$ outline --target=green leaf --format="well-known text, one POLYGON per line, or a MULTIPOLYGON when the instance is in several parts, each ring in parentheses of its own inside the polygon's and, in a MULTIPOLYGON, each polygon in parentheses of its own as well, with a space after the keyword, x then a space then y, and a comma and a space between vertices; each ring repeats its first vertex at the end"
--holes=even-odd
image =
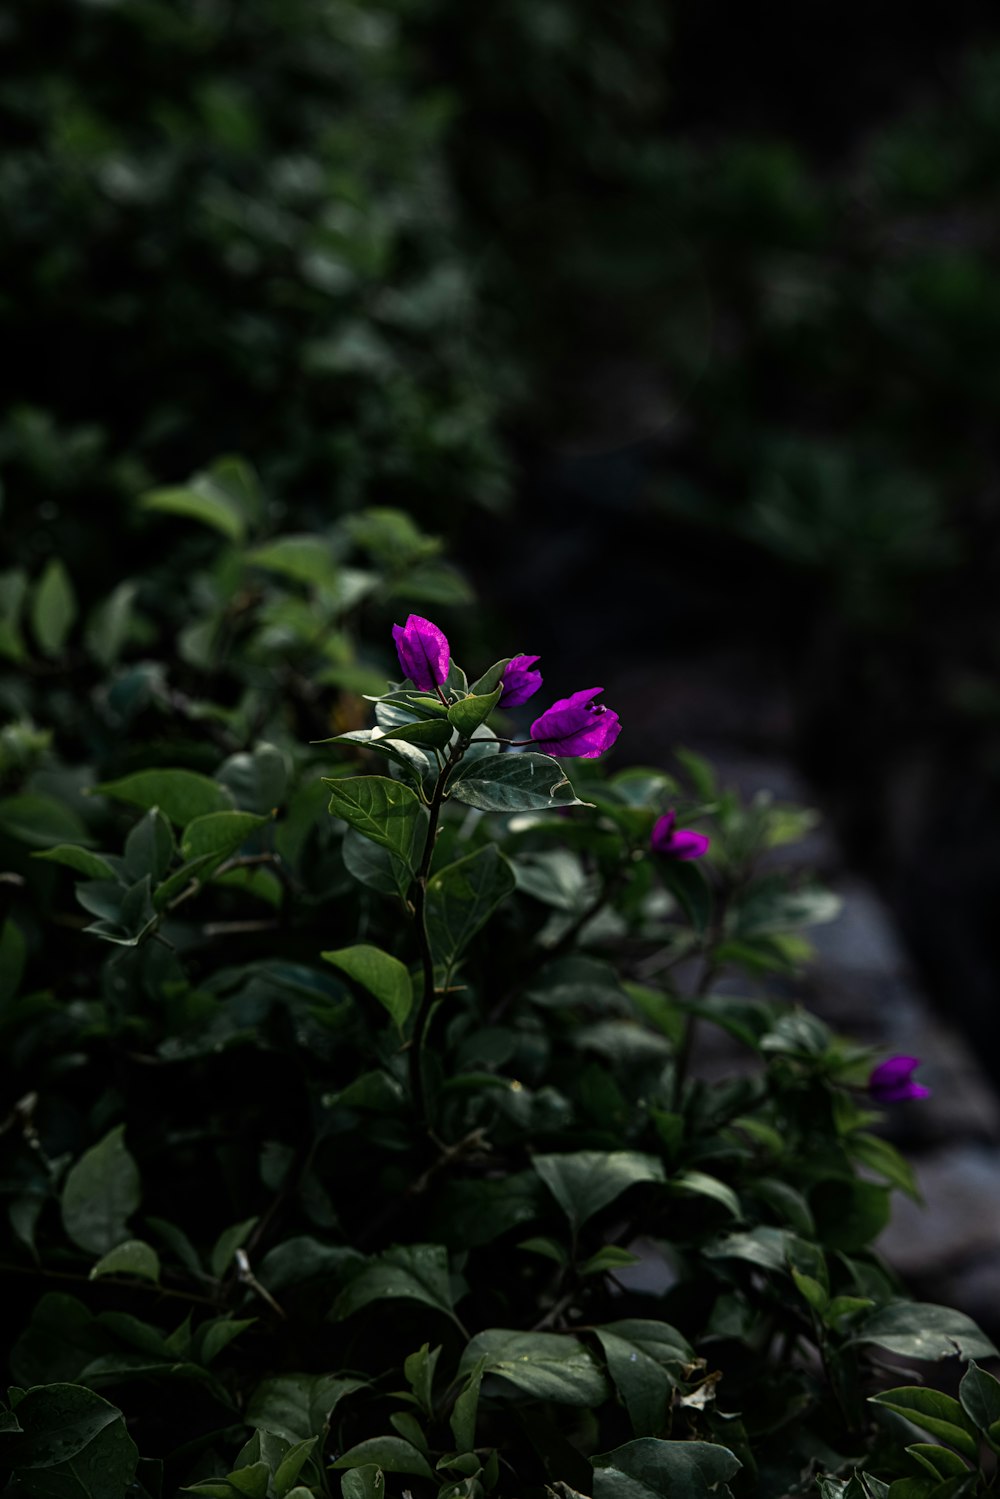
POLYGON ((216 771, 216 780, 230 791, 239 811, 255 813, 265 817, 274 812, 284 801, 288 791, 289 771, 286 756, 277 746, 264 741, 255 745, 252 752, 242 751, 232 755, 216 771))
POLYGON ((235 1319, 227 1315, 223 1317, 215 1318, 199 1327, 197 1337, 197 1361, 207 1368, 240 1334, 254 1324, 256 1319, 235 1319))
POLYGON ((352 828, 399 859, 409 872, 414 874, 426 831, 427 813, 414 791, 398 782, 380 776, 364 776, 324 781, 330 791, 329 810, 346 821, 352 828))
POLYGON ((456 702, 448 709, 448 721, 463 737, 470 738, 473 734, 489 717, 497 705, 503 690, 501 685, 494 690, 481 694, 471 695, 456 702))
POLYGON ((196 520, 216 530, 233 542, 242 542, 246 533, 246 520, 241 508, 233 498, 207 474, 195 476, 188 486, 160 489, 147 492, 140 497, 139 504, 144 511, 172 514, 196 520))
POLYGON ((425 1457, 412 1444, 397 1436, 382 1436, 368 1439, 352 1447, 331 1465, 334 1469, 352 1468, 374 1463, 387 1472, 408 1474, 429 1479, 434 1475, 425 1457))
POLYGON ((379 948, 368 944, 359 944, 339 950, 322 952, 321 957, 346 974, 370 993, 382 1004, 401 1031, 410 1012, 413 998, 412 984, 408 970, 402 963, 379 948))
POLYGON ((435 1370, 441 1351, 440 1345, 431 1351, 428 1343, 424 1343, 419 1350, 406 1358, 404 1365, 404 1373, 418 1404, 425 1414, 432 1415, 434 1410, 433 1395, 433 1382, 435 1370))
POLYGON ((866 1249, 888 1224, 891 1213, 890 1189, 860 1179, 823 1181, 814 1191, 811 1198, 811 1206, 815 1215, 818 1239, 827 1247, 849 1252, 866 1249))
POLYGON ((387 737, 381 728, 350 731, 340 735, 330 742, 356 744, 383 756, 399 766, 417 786, 431 773, 431 762, 427 755, 415 744, 387 737))
POLYGON ((314 1436, 325 1438, 331 1414, 340 1401, 364 1386, 364 1381, 356 1378, 306 1373, 288 1373, 265 1379, 254 1390, 247 1405, 246 1423, 260 1430, 273 1433, 295 1444, 314 1436))
POLYGON ((184 827, 181 843, 181 852, 184 860, 195 860, 209 856, 223 860, 236 853, 253 833, 270 822, 270 817, 239 811, 219 811, 195 818, 184 827))
POLYGON ((966 1413, 980 1430, 994 1436, 991 1429, 1000 1421, 1000 1382, 993 1375, 982 1369, 974 1362, 970 1362, 959 1388, 960 1403, 966 1413))
POLYGON ((792 1236, 787 1231, 764 1225, 760 1225, 753 1230, 727 1234, 705 1246, 704 1253, 710 1258, 736 1258, 769 1270, 784 1272, 788 1270, 788 1244, 792 1236))
POLYGON ((390 851, 372 842, 349 826, 345 832, 341 847, 344 864, 349 873, 361 884, 384 895, 405 898, 413 877, 410 866, 390 851))
POLYGON ((495 663, 474 682, 470 686, 469 692, 474 696, 483 696, 493 693, 498 687, 502 690, 502 683, 506 669, 513 657, 506 657, 495 663))
POLYGON ((125 871, 132 881, 138 881, 148 874, 156 884, 162 879, 171 861, 174 851, 174 839, 169 823, 155 806, 132 828, 126 840, 124 854, 125 871))
POLYGON ((606 1328, 595 1328, 594 1333, 601 1345, 612 1380, 627 1410, 633 1431, 638 1437, 657 1436, 667 1421, 674 1383, 663 1367, 640 1346, 611 1332, 606 1328))
POLYGON ((311 1455, 319 1437, 312 1436, 297 1443, 285 1454, 274 1473, 273 1484, 276 1499, 283 1499, 295 1485, 302 1468, 311 1455))
POLYGON ((77 1246, 103 1256, 127 1239, 127 1219, 138 1208, 141 1194, 138 1168, 124 1144, 124 1124, 114 1128, 96 1145, 87 1151, 67 1174, 61 1197, 62 1220, 67 1233, 77 1246))
POLYGON ((905 1450, 933 1477, 939 1481, 952 1477, 966 1477, 970 1471, 966 1463, 954 1451, 932 1444, 917 1443, 906 1446, 905 1450))
POLYGON ((533 1237, 518 1243, 517 1248, 551 1260, 560 1265, 566 1265, 569 1261, 569 1256, 565 1248, 549 1237, 533 1237))
POLYGON ((341 1489, 342 1499, 385 1499, 385 1488, 382 1470, 377 1464, 371 1463, 345 1471, 341 1480, 341 1489))
POLYGON ((594 1472, 593 1499, 730 1499, 728 1480, 734 1477, 743 1464, 725 1446, 699 1441, 668 1441, 645 1437, 593 1458, 594 1472))
POLYGON ((997 1349, 969 1317, 954 1309, 929 1303, 897 1302, 879 1308, 855 1330, 852 1341, 877 1345, 902 1356, 933 1360, 959 1355, 964 1359, 998 1358, 997 1349))
POLYGON ((35 852, 32 857, 57 863, 70 868, 92 880, 113 880, 116 872, 104 857, 78 845, 59 844, 54 847, 35 852))
POLYGON ((374 1301, 405 1299, 425 1303, 455 1320, 449 1272, 447 1250, 438 1244, 414 1244, 403 1246, 393 1246, 378 1257, 369 1261, 356 1277, 350 1281, 338 1297, 330 1316, 335 1320, 342 1320, 374 1301))
POLYGON ((381 733, 381 741, 401 742, 417 746, 427 746, 438 749, 446 749, 452 741, 453 731, 449 723, 444 719, 423 719, 386 729, 381 733))
POLYGON ((426 927, 435 964, 450 970, 473 936, 486 922, 498 906, 514 891, 516 881, 511 866, 494 844, 488 844, 432 875, 427 885, 426 902, 426 927))
POLYGON ((956 1399, 931 1388, 918 1386, 896 1388, 868 1398, 869 1402, 896 1412, 940 1440, 946 1441, 973 1461, 978 1457, 978 1440, 971 1422, 956 1399))
POLYGON ((900 1189, 918 1203, 922 1200, 912 1167, 889 1141, 877 1136, 866 1133, 853 1133, 845 1141, 850 1157, 865 1164, 880 1177, 900 1189))
POLYGON ((74 1384, 54 1383, 27 1390, 17 1405, 17 1418, 24 1434, 4 1438, 4 1464, 14 1469, 20 1491, 37 1499, 124 1499, 137 1468, 138 1450, 128 1434, 121 1411, 92 1391, 74 1384))
POLYGON ((86 827, 74 810, 64 802, 42 792, 27 792, 0 799, 0 831, 31 847, 45 849, 69 842, 77 846, 91 842, 86 827))
POLYGON ((475 808, 487 811, 512 812, 545 808, 588 805, 578 799, 560 761, 546 755, 526 752, 462 760, 452 773, 447 784, 447 795, 475 808))
POLYGON ((639 1257, 623 1247, 614 1244, 604 1246, 595 1253, 581 1266, 580 1272, 583 1276, 613 1271, 639 1262, 639 1257))
POLYGON ((797 1289, 811 1308, 816 1311, 822 1313, 827 1307, 829 1300, 828 1293, 822 1284, 812 1277, 798 1270, 795 1266, 790 1266, 790 1272, 797 1289))
POLYGON ((77 607, 74 589, 65 567, 58 558, 52 558, 32 593, 31 608, 32 631, 41 650, 49 657, 57 657, 61 654, 69 631, 77 615, 77 607))
POLYGON ((491 1382, 502 1381, 501 1388, 489 1391, 499 1398, 516 1398, 515 1391, 534 1400, 548 1400, 564 1405, 593 1409, 608 1397, 608 1387, 597 1360, 576 1338, 569 1335, 501 1329, 488 1329, 472 1337, 461 1359, 459 1374, 466 1375, 484 1359, 483 1373, 491 1382))
POLYGON ((572 1225, 577 1228, 630 1187, 638 1183, 666 1181, 663 1163, 654 1157, 630 1151, 582 1151, 568 1154, 536 1155, 532 1158, 532 1166, 563 1209, 572 1225))
POLYGON ((19 925, 9 916, 0 929, 0 1004, 4 1004, 16 995, 25 967, 27 956, 27 944, 19 925))
POLYGON ((486 1359, 480 1359, 468 1372, 465 1385, 457 1397, 450 1418, 450 1424, 456 1448, 459 1453, 473 1452, 475 1445, 476 1421, 481 1385, 486 1359))
POLYGON ((695 1357, 693 1348, 679 1331, 669 1324, 653 1320, 632 1318, 606 1324, 603 1330, 625 1340, 661 1364, 683 1366, 691 1363, 695 1357))
POLYGON ((704 873, 697 862, 656 858, 656 865, 661 881, 677 901, 699 938, 704 938, 710 926, 712 913, 712 895, 704 873))
POLYGON ((160 1275, 160 1261, 155 1249, 146 1242, 139 1240, 127 1240, 106 1253, 91 1270, 89 1278, 93 1280, 108 1275, 121 1274, 133 1276, 158 1283, 160 1275))
POLYGON ((230 1226, 219 1235, 210 1258, 210 1266, 212 1274, 216 1279, 221 1279, 235 1256, 236 1250, 244 1244, 259 1220, 256 1216, 230 1226))
POLYGON ((19 663, 25 659, 26 652, 20 626, 22 608, 28 592, 28 577, 24 569, 19 568, 0 573, 0 655, 19 663))
POLYGON ((110 595, 94 608, 90 615, 85 632, 85 640, 88 651, 105 669, 110 668, 118 659, 128 638, 133 603, 139 586, 131 580, 126 580, 117 585, 110 595))
POLYGON ((157 807, 176 825, 185 826, 195 819, 214 813, 232 810, 232 798, 228 791, 217 782, 196 772, 183 769, 150 769, 136 772, 114 781, 100 784, 94 788, 95 792, 147 809, 157 807))
POLYGON ((669 1183, 670 1189, 692 1194, 709 1197, 721 1203, 733 1217, 739 1219, 743 1217, 743 1212, 738 1198, 734 1190, 727 1184, 712 1176, 696 1170, 687 1170, 672 1178, 669 1183))
POLYGON ((271 541, 248 552, 245 559, 248 563, 308 585, 331 588, 336 585, 338 567, 329 540, 321 534, 292 534, 276 537, 271 541))

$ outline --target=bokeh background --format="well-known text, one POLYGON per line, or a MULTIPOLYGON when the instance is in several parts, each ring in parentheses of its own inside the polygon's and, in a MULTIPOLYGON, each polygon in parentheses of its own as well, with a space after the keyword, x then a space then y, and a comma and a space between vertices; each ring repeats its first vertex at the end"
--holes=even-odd
MULTIPOLYGON (((718 755, 742 779, 808 791, 833 829, 819 857, 877 915, 840 932, 850 1020, 887 1036, 914 993, 964 1036, 987 1083, 961 1073, 972 1105, 958 1121, 898 1126, 933 1137, 942 1183, 956 1180, 948 1152, 959 1139, 980 1206, 999 1183, 998 1138, 1000 927, 1000 447, 1000 16, 987 0, 957 0, 922 22, 898 0, 862 6, 587 0, 242 0, 31 0, 0 16, 0 218, 3 242, 0 455, 4 551, 34 575, 56 553, 71 557, 84 604, 143 567, 164 539, 136 514, 135 496, 237 451, 260 471, 275 526, 296 532, 365 504, 400 506, 440 535, 476 584, 480 605, 438 609, 442 622, 477 641, 512 623, 556 694, 601 682, 624 721, 620 760, 662 763, 678 741, 718 755)), ((978 1251, 979 1298, 1000 1300, 1000 1218, 978 1251)), ((967 1203, 937 1283, 975 1229, 967 1203)), ((13 584, 0 573, 0 650, 13 584)))

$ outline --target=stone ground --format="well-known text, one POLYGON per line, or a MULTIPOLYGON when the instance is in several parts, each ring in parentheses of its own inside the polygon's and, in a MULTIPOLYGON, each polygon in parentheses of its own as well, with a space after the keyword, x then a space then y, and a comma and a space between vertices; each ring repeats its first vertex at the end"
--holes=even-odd
MULTIPOLYGON (((850 870, 828 827, 820 826, 794 853, 842 897, 842 910, 836 921, 810 929, 816 953, 802 996, 812 1009, 839 1030, 871 1044, 925 1059, 919 1077, 934 1090, 930 1099, 892 1107, 884 1130, 913 1164, 924 1201, 923 1207, 895 1193, 893 1218, 878 1247, 921 1299, 949 1304, 967 1312, 996 1339, 1000 1333, 1000 1103, 968 1043, 946 1016, 932 1011, 899 939, 889 909, 872 886, 850 870)), ((767 680, 754 658, 732 651, 706 664, 692 677, 690 662, 673 682, 660 664, 634 667, 615 686, 614 706, 640 728, 649 763, 665 763, 671 746, 682 743, 708 754, 725 782, 748 794, 764 788, 779 798, 816 806, 816 800, 795 770, 791 754, 791 708, 774 679, 767 680)), ((704 1027, 706 1033, 694 1067, 704 1075, 719 1074, 737 1065, 721 1033, 704 1027)))

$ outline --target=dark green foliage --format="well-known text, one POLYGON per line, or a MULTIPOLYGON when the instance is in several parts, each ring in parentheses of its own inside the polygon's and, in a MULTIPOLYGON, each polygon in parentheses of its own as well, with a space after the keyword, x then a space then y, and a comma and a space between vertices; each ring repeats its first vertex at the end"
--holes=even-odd
POLYGON ((810 819, 763 797, 745 806, 690 756, 691 796, 664 774, 520 752, 496 704, 501 668, 469 688, 453 661, 439 698, 402 683, 377 693, 389 624, 427 584, 430 543, 397 513, 369 510, 292 545, 256 520, 221 528, 192 508, 181 521, 207 542, 200 570, 137 576, 115 647, 84 618, 24 637, 26 670, 1 685, 14 707, 0 815, 8 907, 2 932, 5 1120, 0 1155, 7 1224, 2 1261, 12 1333, 0 1455, 19 1491, 56 1499, 160 1499, 181 1489, 217 1499, 432 1499, 791 1494, 811 1492, 819 1466, 830 1494, 975 1483, 980 1453, 1000 1432, 996 1380, 971 1362, 957 1397, 923 1386, 884 1391, 879 1359, 989 1359, 993 1345, 960 1313, 909 1302, 874 1250, 892 1188, 915 1191, 907 1166, 879 1134, 863 1088, 872 1059, 767 987, 805 961, 804 928, 835 913, 836 900, 774 859, 810 819), (685 879, 648 845, 653 822, 670 805, 711 831, 711 853, 685 879), (707 1087, 689 1069, 692 1027, 720 1026, 747 1051, 748 1074, 707 1087), (739 978, 745 999, 717 991, 723 976, 739 978), (636 1263, 659 1290, 630 1288, 636 1263))

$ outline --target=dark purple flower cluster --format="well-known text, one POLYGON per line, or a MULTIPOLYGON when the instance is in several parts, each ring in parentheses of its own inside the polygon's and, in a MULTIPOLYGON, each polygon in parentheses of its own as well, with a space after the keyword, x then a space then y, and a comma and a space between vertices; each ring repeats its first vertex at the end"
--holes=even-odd
POLYGON ((691 860, 699 858, 707 852, 711 841, 708 837, 693 830, 676 828, 677 814, 672 808, 654 824, 649 845, 655 853, 677 860, 691 860))
POLYGON ((883 1104, 893 1103, 930 1096, 931 1089, 913 1081, 913 1073, 920 1064, 920 1058, 899 1055, 889 1058, 875 1067, 869 1078, 868 1086, 869 1094, 875 1102, 883 1104))
MULTIPOLYGON (((529 731, 534 748, 551 755, 596 758, 612 746, 621 731, 618 714, 595 701, 603 688, 580 690, 565 699, 558 700, 535 720, 529 731)), ((420 616, 410 615, 404 626, 394 625, 393 632, 401 667, 419 691, 437 691, 446 681, 450 665, 450 651, 447 639, 437 626, 420 616)), ((538 655, 517 655, 506 664, 502 679, 501 707, 520 706, 542 686, 542 673, 535 668, 538 655)))

